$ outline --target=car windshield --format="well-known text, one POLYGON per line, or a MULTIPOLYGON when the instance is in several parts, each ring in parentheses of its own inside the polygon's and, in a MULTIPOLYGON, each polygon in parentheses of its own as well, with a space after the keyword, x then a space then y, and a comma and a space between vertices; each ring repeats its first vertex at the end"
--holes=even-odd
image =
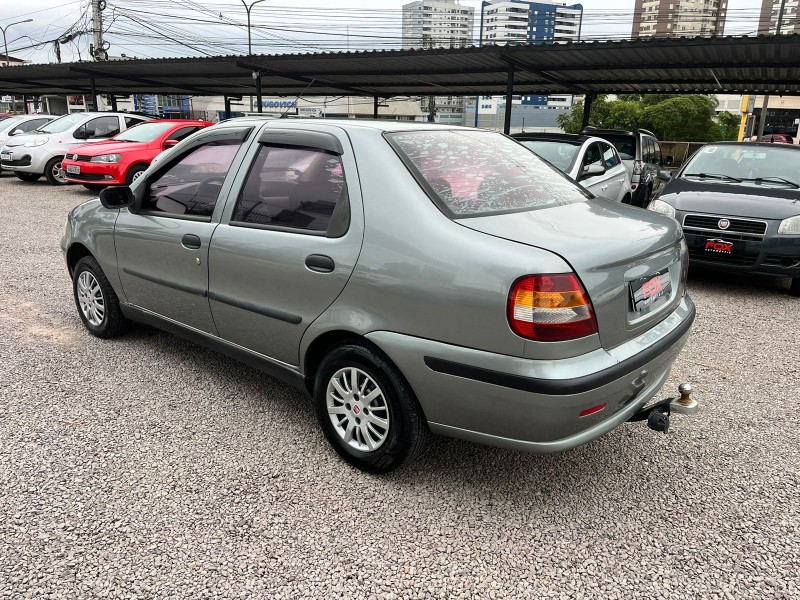
POLYGON ((150 142, 156 139, 170 129, 175 127, 175 123, 145 123, 131 128, 122 132, 113 138, 111 138, 117 141, 134 142, 150 142))
POLYGON ((632 160, 636 158, 636 150, 635 137, 631 135, 621 134, 605 134, 600 136, 614 145, 619 153, 622 160, 632 160))
POLYGON ((519 140, 521 144, 527 147, 562 171, 567 172, 572 165, 579 148, 579 146, 573 143, 550 140, 519 140))
POLYGON ((584 201, 592 196, 532 152, 523 152, 517 143, 501 134, 481 131, 445 130, 427 130, 421 131, 390 133, 387 138, 416 177, 432 193, 437 204, 455 217, 480 216, 499 213, 538 209, 584 201))
POLYGON ((716 145, 711 144, 703 147, 692 157, 683 171, 681 177, 691 179, 707 179, 726 183, 746 185, 770 185, 784 187, 798 187, 800 183, 800 153, 796 149, 778 146, 716 145))
POLYGON ((56 119, 42 126, 34 131, 42 133, 61 133, 69 130, 87 117, 87 113, 81 113, 83 112, 69 114, 56 119))

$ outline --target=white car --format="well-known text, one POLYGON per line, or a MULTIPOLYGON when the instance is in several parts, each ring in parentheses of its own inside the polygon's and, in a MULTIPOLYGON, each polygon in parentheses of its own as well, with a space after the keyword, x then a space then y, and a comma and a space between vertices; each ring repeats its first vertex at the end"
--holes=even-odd
POLYGON ((13 171, 18 178, 27 181, 35 181, 44 175, 50 183, 59 185, 68 183, 61 167, 61 162, 64 154, 77 145, 110 138, 128 128, 149 120, 150 117, 126 113, 108 112, 80 112, 63 116, 46 123, 31 133, 17 135, 10 138, 0 150, 0 165, 3 170, 13 171))
POLYGON ((570 134, 548 134, 522 133, 511 136, 516 140, 590 191, 594 195, 627 204, 631 202, 632 193, 630 176, 615 147, 603 139, 590 136, 570 134))
POLYGON ((28 114, 26 115, 18 115, 7 118, 0 121, 0 146, 4 145, 11 136, 27 134, 57 118, 56 116, 41 114, 28 114))

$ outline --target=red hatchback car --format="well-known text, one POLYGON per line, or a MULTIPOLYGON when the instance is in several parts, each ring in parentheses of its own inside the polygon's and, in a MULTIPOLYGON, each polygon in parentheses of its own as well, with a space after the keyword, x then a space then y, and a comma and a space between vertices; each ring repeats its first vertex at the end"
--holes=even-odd
POLYGON ((163 119, 149 121, 126 130, 107 140, 78 146, 70 150, 62 162, 62 168, 68 181, 81 184, 90 189, 101 189, 110 185, 129 185, 144 171, 158 154, 171 147, 198 130, 213 125, 209 121, 163 119))

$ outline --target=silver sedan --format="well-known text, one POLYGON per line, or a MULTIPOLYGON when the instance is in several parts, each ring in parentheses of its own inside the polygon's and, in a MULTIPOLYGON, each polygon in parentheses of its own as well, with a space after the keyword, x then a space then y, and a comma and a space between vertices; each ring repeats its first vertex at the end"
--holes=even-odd
POLYGON ((132 320, 157 326, 239 359, 311 393, 324 434, 343 458, 360 468, 374 472, 390 470, 416 456, 431 432, 498 446, 536 452, 563 451, 592 440, 650 409, 654 427, 663 429, 668 410, 651 407, 689 333, 696 309, 684 291, 688 259, 681 229, 673 219, 592 196, 553 167, 503 135, 479 130, 410 123, 245 118, 224 122, 187 138, 129 187, 110 188, 70 212, 62 245, 79 315, 89 332, 105 339, 123 334, 132 320))

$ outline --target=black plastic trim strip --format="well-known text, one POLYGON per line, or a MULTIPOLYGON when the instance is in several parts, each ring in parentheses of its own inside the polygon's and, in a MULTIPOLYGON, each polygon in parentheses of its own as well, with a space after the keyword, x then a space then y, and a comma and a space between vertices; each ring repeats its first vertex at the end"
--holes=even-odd
POLYGON ((268 317, 293 324, 300 324, 303 317, 275 309, 240 300, 221 294, 210 292, 208 295, 210 299, 231 306, 268 317))
POLYGON ((596 389, 630 373, 643 366, 667 350, 688 332, 696 316, 696 310, 693 305, 690 314, 674 329, 660 340, 631 358, 600 371, 585 376, 568 379, 542 379, 515 375, 428 356, 423 357, 425 364, 433 371, 517 390, 540 394, 559 396, 577 394, 596 389))
POLYGON ((132 270, 127 268, 122 268, 123 272, 132 276, 160 285, 198 296, 205 297, 207 296, 207 290, 202 289, 177 283, 132 270))

